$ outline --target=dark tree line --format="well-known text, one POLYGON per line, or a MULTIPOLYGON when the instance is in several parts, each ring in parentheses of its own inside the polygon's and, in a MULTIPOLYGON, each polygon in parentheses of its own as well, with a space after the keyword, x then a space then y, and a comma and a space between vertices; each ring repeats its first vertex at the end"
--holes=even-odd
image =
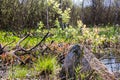
POLYGON ((105 24, 103 25, 110 24, 120 24, 120 1, 118 0, 114 0, 114 4, 112 1, 112 0, 109 1, 109 5, 105 6, 104 4, 104 0, 89 0, 91 1, 91 5, 85 7, 84 4, 86 0, 83 0, 83 1, 79 6, 72 3, 73 0, 36 0, 21 0, 21 2, 18 0, 0 0, 0 29, 15 29, 32 28, 37 28, 39 22, 42 21, 44 25, 45 28, 48 28, 55 27, 55 22, 58 18, 58 22, 60 23, 60 26, 65 26, 63 25, 69 24, 74 26, 77 25, 77 21, 80 20, 84 21, 82 22, 88 25, 92 25, 105 24), (69 11, 64 12, 69 8, 70 8, 70 16, 68 15, 69 13, 69 11), (49 1, 48 3, 46 2, 49 1))
POLYGON ((105 24, 103 25, 112 24, 120 24, 120 1, 118 0, 106 0, 106 1, 109 1, 105 3, 105 1, 105 0, 89 0, 89 2, 92 4, 88 6, 85 6, 85 3, 86 5, 88 0, 83 0, 82 4, 81 5, 81 6, 74 7, 73 5, 73 11, 71 17, 75 16, 74 17, 78 16, 75 20, 75 17, 73 22, 75 23, 78 19, 80 19, 84 22, 83 23, 90 25, 94 25, 105 24))
MULTIPOLYGON (((68 20, 67 22, 65 21, 65 17, 64 17, 60 19, 60 15, 62 15, 66 14, 65 11, 66 10, 71 7, 71 0, 58 0, 60 1, 52 0, 1 0, 0 5, 0 17, 1 15, 0 19, 1 23, 0 21, 0 28, 3 29, 15 29, 32 28, 37 28, 39 22, 42 21, 43 23, 45 28, 55 27, 53 26, 55 26, 55 22, 58 18, 58 20, 60 24, 62 23, 68 23, 68 20)), ((67 18, 67 15, 66 16, 67 18)))

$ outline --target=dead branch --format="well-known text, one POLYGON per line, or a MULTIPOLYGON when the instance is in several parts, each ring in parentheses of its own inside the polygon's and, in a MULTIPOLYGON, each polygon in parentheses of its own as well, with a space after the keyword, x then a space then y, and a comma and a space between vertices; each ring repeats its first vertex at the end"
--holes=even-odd
POLYGON ((15 50, 10 50, 12 51, 6 52, 7 55, 11 55, 13 57, 17 59, 24 64, 25 64, 24 61, 21 60, 20 57, 19 58, 16 54, 15 56, 15 50))
POLYGON ((10 43, 8 43, 1 48, 3 49, 14 42, 16 41, 15 40, 11 41, 10 43))
POLYGON ((6 44, 2 47, 1 43, 0 45, 0 51, 1 51, 6 47, 12 43, 16 41, 14 40, 12 41, 11 42, 6 44))
MULTIPOLYGON (((5 53, 14 57, 24 64, 24 61, 21 60, 19 56, 16 55, 17 52, 22 51, 23 51, 22 55, 30 54, 30 52, 40 45, 41 45, 42 42, 45 41, 46 37, 47 38, 49 34, 49 31, 42 39, 40 42, 31 48, 30 49, 26 49, 20 46, 20 43, 26 39, 30 34, 28 34, 24 37, 18 41, 14 49, 9 51, 5 51, 5 53)), ((12 43, 13 43, 13 41, 7 44, 3 47, 0 45, 0 53, 2 53, 1 50, 2 50, 8 45, 12 43)))
POLYGON ((50 41, 52 42, 47 46, 46 46, 46 47, 41 53, 43 56, 44 54, 44 53, 47 49, 51 49, 49 47, 47 47, 52 45, 54 41, 50 41))
POLYGON ((48 37, 49 33, 49 31, 42 39, 40 42, 28 50, 28 52, 32 51, 34 49, 40 45, 41 45, 42 42, 48 37))
MULTIPOLYGON (((45 41, 46 37, 47 38, 49 34, 49 32, 47 33, 46 34, 39 43, 34 46, 33 47, 29 49, 25 49, 20 47, 17 47, 18 49, 15 50, 15 53, 19 51, 23 51, 23 53, 19 55, 23 55, 30 54, 30 52, 40 45, 41 45, 42 42, 45 41)), ((23 38, 18 42, 18 46, 19 46, 20 42, 26 39, 27 37, 27 36, 23 38)))
POLYGON ((16 43, 16 48, 19 48, 21 42, 25 40, 30 34, 27 34, 26 36, 19 40, 17 44, 16 43))
POLYGON ((3 52, 8 55, 10 55, 14 57, 20 61, 20 62, 25 63, 19 58, 20 57, 15 54, 15 53, 19 51, 24 51, 25 53, 26 49, 20 47, 20 43, 24 40, 30 35, 28 33, 27 35, 18 41, 18 43, 17 43, 15 48, 13 49, 15 50, 5 51, 3 50, 4 48, 14 42, 16 40, 11 41, 13 42, 8 43, 2 47, 0 44, 0 54, 4 53, 3 52))

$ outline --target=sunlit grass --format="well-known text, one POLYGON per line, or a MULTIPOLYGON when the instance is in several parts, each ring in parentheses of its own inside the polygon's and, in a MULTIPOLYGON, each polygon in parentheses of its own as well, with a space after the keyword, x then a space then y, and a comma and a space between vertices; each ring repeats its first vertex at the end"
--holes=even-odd
POLYGON ((9 70, 9 79, 18 79, 16 78, 21 79, 27 78, 26 77, 29 72, 29 69, 25 67, 18 66, 14 66, 13 69, 12 67, 10 72, 9 70))
MULTIPOLYGON (((63 30, 60 28, 56 28, 49 30, 49 31, 52 35, 53 36, 48 37, 46 41, 46 43, 51 43, 49 42, 53 40, 57 43, 63 42, 68 43, 82 43, 87 44, 92 46, 92 51, 95 52, 97 51, 98 46, 104 45, 104 43, 111 42, 111 43, 115 43, 119 42, 120 38, 120 29, 119 27, 115 28, 114 26, 110 26, 108 27, 95 27, 91 28, 83 27, 79 28, 81 27, 74 28, 70 27, 71 28, 65 28, 67 29, 63 30)), ((35 77, 37 71, 38 76, 40 74, 52 74, 54 77, 54 75, 59 67, 59 66, 56 59, 55 55, 51 56, 52 55, 46 55, 48 56, 43 56, 38 59, 33 65, 34 67, 33 72, 35 72, 35 74, 31 73, 33 77, 34 75, 35 77)), ((41 33, 35 32, 36 36, 32 35, 30 36, 21 43, 21 46, 25 47, 26 49, 31 47, 35 45, 44 37, 44 36, 46 32, 47 34, 48 30, 44 30, 40 32, 41 33)), ((4 45, 12 41, 14 41, 13 43, 9 45, 10 47, 11 48, 15 46, 16 44, 21 38, 17 36, 15 36, 10 32, 0 31, 0 44, 4 45)), ((27 68, 18 66, 15 66, 13 70, 15 70, 14 71, 13 75, 10 75, 10 78, 26 78, 26 76, 29 72, 27 68)), ((81 74, 81 77, 83 78, 86 76, 83 74, 81 74)), ((78 76, 75 77, 79 77, 79 73, 78 71, 78 76)), ((79 72, 79 67, 78 70, 79 72)), ((34 34, 33 32, 32 34, 34 34)), ((24 35, 24 32, 23 33, 24 35)))
MULTIPOLYGON (((83 30, 84 29, 82 35, 80 31, 81 31, 81 28, 77 27, 79 28, 75 28, 69 27, 71 28, 65 28, 67 29, 63 30, 60 28, 54 28, 49 30, 49 32, 53 35, 49 37, 48 37, 46 41, 47 42, 49 42, 53 40, 58 43, 60 42, 64 42, 68 43, 72 41, 72 43, 83 42, 87 41, 85 40, 91 41, 94 43, 92 44, 97 44, 101 43, 105 41, 114 43, 119 41, 118 37, 120 36, 120 29, 118 26, 117 28, 113 26, 105 26, 103 27, 99 27, 85 28, 83 26, 83 30)), ((48 30, 41 30, 43 31, 39 32, 32 31, 32 34, 36 34, 36 36, 33 35, 29 37, 21 43, 21 45, 28 48, 32 46, 33 46, 39 42, 48 30)), ((7 43, 12 42, 10 41, 14 41, 14 43, 12 43, 12 46, 15 46, 16 44, 20 39, 20 37, 16 36, 13 35, 12 32, 10 32, 0 31, 0 43, 4 45, 7 43)), ((24 35, 24 32, 23 33, 24 35)))
POLYGON ((35 70, 42 74, 42 73, 47 74, 51 74, 55 72, 55 71, 58 67, 57 61, 55 56, 51 56, 50 55, 42 57, 41 57, 37 60, 35 64, 34 63, 35 70))

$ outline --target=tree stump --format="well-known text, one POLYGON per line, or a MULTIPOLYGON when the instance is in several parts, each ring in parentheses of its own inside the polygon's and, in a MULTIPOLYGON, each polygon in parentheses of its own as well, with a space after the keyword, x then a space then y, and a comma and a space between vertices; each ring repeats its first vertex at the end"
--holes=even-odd
POLYGON ((80 45, 74 45, 70 50, 66 56, 64 60, 64 61, 61 72, 60 73, 61 80, 70 80, 68 79, 72 80, 76 80, 75 72, 75 68, 80 64, 82 58, 83 60, 83 58, 88 62, 86 63, 90 66, 91 70, 93 70, 104 80, 116 80, 114 74, 109 72, 105 65, 97 59, 93 53, 88 49, 87 48, 80 45))
POLYGON ((80 45, 74 45, 70 50, 66 56, 64 60, 64 61, 60 75, 60 76, 62 79, 60 80, 70 80, 68 79, 72 80, 76 80, 75 77, 75 69, 80 63, 80 58, 82 55, 82 50, 80 49, 80 45))
POLYGON ((116 80, 114 74, 109 72, 105 65, 96 58, 94 54, 89 51, 91 50, 88 50, 85 46, 83 52, 84 50, 84 56, 85 58, 88 62, 92 70, 93 68, 94 72, 95 70, 97 74, 99 74, 100 77, 104 80, 116 80))

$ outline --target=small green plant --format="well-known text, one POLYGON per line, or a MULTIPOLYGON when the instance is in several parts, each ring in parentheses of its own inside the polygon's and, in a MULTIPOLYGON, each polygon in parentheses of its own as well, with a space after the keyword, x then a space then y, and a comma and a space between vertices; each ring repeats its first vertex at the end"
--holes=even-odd
POLYGON ((9 70, 9 78, 12 79, 16 79, 17 78, 22 79, 26 78, 26 76, 29 72, 29 70, 25 67, 18 66, 14 66, 10 72, 9 70))
POLYGON ((80 71, 82 67, 79 65, 80 66, 76 67, 75 72, 76 72, 75 76, 76 74, 76 79, 79 80, 79 79, 83 79, 83 77, 81 73, 80 72, 80 71))
POLYGON ((40 21, 38 25, 39 26, 37 30, 38 33, 41 33, 42 31, 42 27, 43 29, 44 25, 42 21, 40 21))
POLYGON ((57 69, 58 65, 57 62, 56 57, 51 56, 47 55, 49 56, 41 57, 39 58, 34 65, 35 66, 35 70, 41 74, 43 73, 46 74, 50 74, 55 73, 53 72, 57 69))

